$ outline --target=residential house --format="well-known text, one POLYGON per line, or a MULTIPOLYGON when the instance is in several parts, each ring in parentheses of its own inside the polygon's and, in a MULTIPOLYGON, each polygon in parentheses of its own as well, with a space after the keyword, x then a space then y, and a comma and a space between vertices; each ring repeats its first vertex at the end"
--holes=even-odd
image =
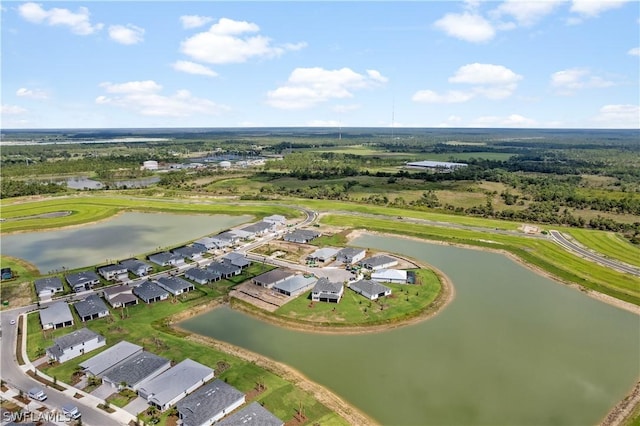
POLYGON ((364 268, 371 270, 387 269, 392 267, 398 265, 398 259, 390 256, 384 255, 377 255, 360 261, 360 265, 364 268))
POLYGON ((284 235, 284 241, 296 243, 305 244, 320 236, 322 233, 312 230, 298 229, 284 235))
POLYGON ((121 341, 97 355, 79 364, 83 371, 87 376, 100 377, 108 370, 114 367, 142 351, 142 347, 126 341, 121 341))
POLYGON ((156 253, 148 256, 148 260, 158 265, 163 267, 170 266, 179 266, 184 264, 184 258, 180 255, 166 251, 164 252, 156 253))
POLYGON ((285 295, 290 296, 296 296, 309 289, 313 287, 317 281, 317 278, 313 276, 308 277, 301 274, 300 274, 290 277, 278 283, 274 284, 273 289, 278 292, 285 295))
POLYGON ((272 215, 264 218, 263 221, 275 225, 285 226, 287 220, 285 216, 279 215, 272 215))
POLYGON ((61 363, 103 346, 107 344, 104 337, 86 328, 81 328, 54 340, 54 345, 45 350, 50 359, 61 363))
POLYGON ((339 250, 335 248, 330 247, 326 247, 317 250, 307 256, 307 261, 317 262, 321 262, 323 263, 335 257, 339 250))
POLYGON ((221 257, 225 263, 229 263, 235 266, 239 267, 243 269, 247 267, 251 264, 251 260, 247 259, 245 255, 237 252, 231 252, 221 257))
POLYGON ((126 389, 138 390, 139 388, 171 368, 171 360, 143 350, 130 357, 107 370, 102 376, 103 383, 108 384, 118 390, 126 389))
POLYGON ((100 284, 100 279, 96 273, 92 271, 81 271, 81 272, 69 274, 65 276, 66 281, 75 292, 80 292, 92 289, 96 285, 100 284))
POLYGON ((217 248, 217 245, 212 237, 204 237, 197 240, 193 243, 193 247, 197 249, 202 251, 203 253, 213 249, 217 248))
POLYGON ((349 284, 349 288, 350 288, 357 293, 360 294, 370 300, 376 300, 381 297, 390 295, 392 291, 390 288, 383 285, 375 281, 371 280, 360 280, 349 284))
POLYGON ((198 247, 194 245, 190 246, 184 246, 173 249, 171 252, 184 258, 187 258, 195 261, 201 259, 206 250, 203 250, 202 246, 198 247))
POLYGON ((217 262, 212 262, 207 266, 207 270, 208 270, 215 274, 220 274, 221 277, 227 279, 233 276, 239 275, 243 271, 240 267, 233 265, 229 263, 217 262))
POLYGON ((217 423, 217 426, 284 426, 285 423, 266 409, 258 402, 255 401, 250 404, 225 418, 217 423))
POLYGON ((90 320, 104 317, 109 315, 109 311, 105 303, 99 296, 94 294, 89 296, 85 299, 81 301, 76 302, 74 305, 76 311, 83 322, 90 320))
POLYGON ((120 264, 114 265, 109 265, 98 268, 98 273, 105 279, 111 281, 124 281, 128 280, 128 276, 127 269, 124 265, 120 264))
POLYGON ((244 241, 253 239, 257 236, 255 232, 249 230, 245 230, 244 228, 242 229, 235 229, 228 231, 228 232, 236 237, 236 242, 244 241))
POLYGON ((219 272, 217 273, 207 269, 195 268, 195 267, 185 271, 184 277, 201 285, 205 285, 211 282, 217 281, 221 279, 221 273, 219 272))
POLYGON ((371 273, 371 279, 375 281, 382 282, 405 284, 408 282, 408 276, 407 271, 403 270, 389 269, 379 269, 371 273))
POLYGON ((340 250, 336 255, 336 259, 344 264, 353 264, 358 262, 363 259, 366 255, 366 249, 348 247, 340 250))
POLYGON ((134 294, 146 303, 151 303, 168 299, 170 293, 153 281, 145 280, 144 282, 137 286, 133 290, 133 294, 134 294))
POLYGON ((129 272, 136 276, 141 277, 148 275, 153 269, 153 267, 147 263, 136 259, 128 259, 120 262, 120 265, 124 266, 129 272))
POLYGON ((226 231, 221 233, 214 236, 214 238, 216 238, 222 240, 227 241, 228 245, 234 245, 240 242, 244 238, 239 235, 234 231, 226 231))
POLYGON ((55 293, 59 293, 63 292, 63 283, 59 277, 49 277, 37 279, 34 283, 35 289, 37 294, 40 299, 47 298, 51 298, 55 293))
POLYGON ((120 285, 109 287, 104 289, 103 294, 105 299, 112 307, 117 308, 135 305, 138 303, 138 299, 133 293, 133 287, 126 285, 120 285))
POLYGON ((180 400, 193 391, 214 377, 214 370, 188 358, 146 383, 138 389, 139 395, 148 401, 150 404, 163 411, 180 400))
POLYGON ((279 268, 267 272, 257 276, 253 278, 253 283, 259 286, 267 288, 272 288, 276 284, 285 280, 288 278, 292 277, 296 274, 289 270, 279 268))
POLYGON ((253 235, 253 237, 258 237, 267 234, 275 228, 275 226, 273 223, 262 221, 247 226, 242 228, 240 230, 249 233, 253 235))
MULTIPOLYGON (((190 394, 176 404, 176 406, 182 426, 208 426, 215 423, 226 415, 242 405, 245 401, 245 394, 237 389, 221 380, 216 379, 190 394)), ((237 426, 243 423, 236 423, 237 426)))
POLYGON ((175 296, 194 290, 195 289, 195 285, 181 278, 177 277, 161 277, 157 279, 157 284, 175 296))
POLYGON ((58 301, 39 311, 41 325, 43 330, 56 329, 73 325, 73 316, 67 303, 63 301, 58 301))
POLYGON ((344 289, 344 285, 339 282, 331 282, 328 278, 322 277, 316 283, 312 291, 311 295, 313 301, 327 302, 334 303, 338 303, 343 295, 344 289))

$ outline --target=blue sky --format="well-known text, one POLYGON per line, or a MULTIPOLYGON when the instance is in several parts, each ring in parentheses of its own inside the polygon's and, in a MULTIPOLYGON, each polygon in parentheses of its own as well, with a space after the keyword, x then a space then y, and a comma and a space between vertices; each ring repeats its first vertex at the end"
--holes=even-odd
POLYGON ((259 126, 607 128, 640 128, 640 2, 619 0, 386 2, 340 1, 304 2, 223 2, 123 1, 23 2, 3 1, 1 5, 2 60, 1 64, 2 128, 246 127, 259 126))

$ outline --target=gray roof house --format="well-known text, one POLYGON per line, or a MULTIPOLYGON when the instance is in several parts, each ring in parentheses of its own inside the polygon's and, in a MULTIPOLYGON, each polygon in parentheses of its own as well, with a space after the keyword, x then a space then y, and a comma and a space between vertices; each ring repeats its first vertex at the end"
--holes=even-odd
POLYGON ((142 352, 142 347, 126 341, 121 341, 97 355, 79 364, 85 373, 90 376, 100 377, 109 369, 121 363, 136 354, 142 352))
POLYGON ((307 256, 307 260, 325 262, 329 260, 335 256, 339 250, 335 248, 330 247, 326 247, 317 250, 307 256))
POLYGON ((150 303, 165 300, 169 297, 169 292, 154 282, 147 280, 145 281, 133 289, 133 293, 142 300, 146 303, 150 303))
POLYGON ((281 215, 272 215, 264 218, 263 219, 264 222, 267 222, 276 225, 282 225, 286 224, 287 218, 281 215))
POLYGON ((171 360, 143 350, 128 358, 124 361, 114 366, 103 373, 102 378, 103 382, 109 384, 113 387, 119 390, 126 388, 137 390, 142 386, 171 368, 171 360))
POLYGON ((38 278, 34 283, 36 292, 39 298, 45 298, 50 297, 59 292, 63 292, 63 285, 61 279, 57 277, 38 278))
POLYGON ((262 221, 247 226, 240 229, 241 230, 258 236, 262 235, 272 230, 275 226, 274 224, 269 222, 262 221))
MULTIPOLYGON (((185 398, 177 403, 176 407, 183 426, 208 426, 216 422, 220 419, 240 406, 245 402, 245 394, 221 380, 217 379, 205 385, 201 388, 185 397, 185 398)), ((243 423, 236 423, 237 426, 243 423)))
POLYGON ((126 285, 118 285, 103 289, 103 294, 106 301, 114 308, 130 306, 134 305, 138 303, 138 298, 132 293, 133 287, 126 285))
POLYGON ((361 280, 350 283, 349 288, 350 288, 357 293, 371 300, 375 300, 380 297, 387 296, 391 294, 391 289, 375 281, 371 280, 361 280))
POLYGON ((272 288, 276 284, 296 275, 293 271, 278 268, 267 272, 257 276, 253 278, 253 283, 260 286, 268 288, 272 288))
POLYGON ((176 296, 181 294, 187 292, 194 290, 195 289, 195 285, 181 278, 177 277, 161 277, 157 279, 157 284, 161 287, 168 291, 172 294, 176 296))
POLYGON ((118 280, 122 281, 128 279, 127 268, 123 265, 117 264, 115 265, 109 265, 98 268, 98 272, 104 279, 109 280, 118 280))
POLYGON ((40 310, 40 320, 43 330, 65 327, 73 325, 73 316, 67 303, 63 301, 59 301, 49 305, 48 307, 40 310))
POLYGON ((82 328, 60 337, 54 340, 54 345, 45 350, 50 359, 57 361, 61 363, 91 351, 107 344, 104 337, 86 328, 82 328))
POLYGON ((145 262, 141 261, 137 259, 128 259, 120 262, 120 265, 126 267, 128 271, 135 275, 140 277, 148 275, 148 273, 152 271, 153 267, 145 262))
POLYGON ((384 255, 377 255, 360 261, 360 265, 366 269, 375 270, 390 268, 390 267, 398 265, 398 259, 390 256, 384 255))
POLYGON ((229 242, 228 243, 228 245, 232 245, 235 244, 240 241, 243 237, 239 236, 236 232, 232 231, 226 231, 221 233, 214 236, 213 238, 215 238, 229 242))
POLYGON ((341 262, 345 264, 351 264, 356 263, 361 260, 366 256, 366 250, 361 248, 346 247, 340 250, 336 255, 336 259, 341 262))
POLYGON ((67 282, 75 292, 79 292, 89 290, 94 286, 100 283, 100 279, 96 273, 92 271, 81 271, 81 272, 69 274, 65 276, 67 282))
POLYGON ((214 377, 214 370, 190 359, 185 360, 146 383, 138 389, 139 395, 144 398, 152 405, 161 410, 165 410, 214 377))
POLYGON ((211 262, 207 267, 208 270, 216 274, 220 274, 222 278, 229 278, 236 275, 240 274, 243 269, 230 263, 216 262, 211 262))
POLYGON ((252 403, 217 423, 218 426, 237 426, 241 425, 246 426, 284 426, 284 422, 267 410, 259 403, 254 401, 252 403))
POLYGON ((316 283, 312 291, 311 295, 313 301, 317 301, 335 303, 339 303, 344 291, 344 285, 339 282, 331 282, 326 278, 322 276, 316 283))
POLYGON ((167 251, 153 254, 148 256, 148 260, 160 266, 174 266, 184 264, 184 257, 178 254, 172 253, 167 251))
POLYGON ((81 301, 76 302, 74 305, 76 311, 83 322, 94 319, 104 317, 109 315, 109 311, 106 305, 102 299, 98 296, 94 294, 89 296, 85 299, 81 301))
POLYGON ((386 269, 380 269, 374 270, 371 274, 371 279, 375 281, 381 282, 385 282, 406 284, 408 281, 408 274, 406 270, 386 269))
POLYGON ((194 260, 200 259, 205 251, 202 246, 198 247, 194 245, 190 246, 184 246, 176 248, 171 250, 171 252, 184 258, 188 258, 194 260))
POLYGON ((307 243, 320 236, 322 233, 312 230, 297 229, 287 234, 283 237, 284 241, 303 244, 307 243))
POLYGON ((237 252, 231 252, 224 255, 222 258, 225 263, 230 263, 235 266, 242 268, 248 267, 251 263, 249 259, 247 259, 245 255, 237 252))
POLYGON ((217 248, 217 245, 212 237, 204 237, 195 241, 193 244, 197 249, 203 250, 204 253, 205 251, 217 248))
POLYGON ((217 273, 207 269, 195 268, 195 267, 186 271, 184 276, 188 279, 197 283, 204 285, 211 282, 217 281, 221 279, 221 275, 219 272, 217 273))
POLYGON ((299 274, 292 277, 290 277, 278 283, 274 284, 273 289, 282 294, 289 296, 296 296, 309 289, 312 288, 317 281, 317 278, 313 276, 309 277, 305 277, 303 274, 299 274))

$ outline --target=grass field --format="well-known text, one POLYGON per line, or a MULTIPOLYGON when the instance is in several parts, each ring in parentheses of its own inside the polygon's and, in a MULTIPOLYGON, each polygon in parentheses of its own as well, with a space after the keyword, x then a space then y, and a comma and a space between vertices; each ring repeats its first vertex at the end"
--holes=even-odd
POLYGON ((634 245, 613 232, 609 232, 570 228, 568 228, 563 231, 568 233, 583 245, 600 253, 611 258, 619 260, 626 263, 640 267, 640 247, 634 245))
POLYGON ((276 310, 273 314, 291 320, 315 325, 336 326, 371 325, 397 322, 414 316, 425 310, 435 299, 441 290, 441 285, 437 276, 431 270, 418 270, 417 272, 421 285, 395 284, 383 283, 392 290, 392 294, 377 301, 371 301, 349 289, 345 287, 343 297, 338 304, 311 301, 310 292, 306 292, 295 299, 276 310))

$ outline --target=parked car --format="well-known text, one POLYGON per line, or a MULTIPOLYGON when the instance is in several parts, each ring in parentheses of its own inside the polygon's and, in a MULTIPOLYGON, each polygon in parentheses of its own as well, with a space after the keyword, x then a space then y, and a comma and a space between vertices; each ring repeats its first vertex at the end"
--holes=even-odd
POLYGON ((47 396, 43 389, 39 387, 33 387, 35 388, 31 388, 28 392, 28 396, 33 399, 40 401, 43 401, 47 399, 47 396))
POLYGON ((82 416, 79 410, 78 407, 71 403, 69 403, 62 406, 62 413, 66 416, 72 419, 77 419, 82 416))

